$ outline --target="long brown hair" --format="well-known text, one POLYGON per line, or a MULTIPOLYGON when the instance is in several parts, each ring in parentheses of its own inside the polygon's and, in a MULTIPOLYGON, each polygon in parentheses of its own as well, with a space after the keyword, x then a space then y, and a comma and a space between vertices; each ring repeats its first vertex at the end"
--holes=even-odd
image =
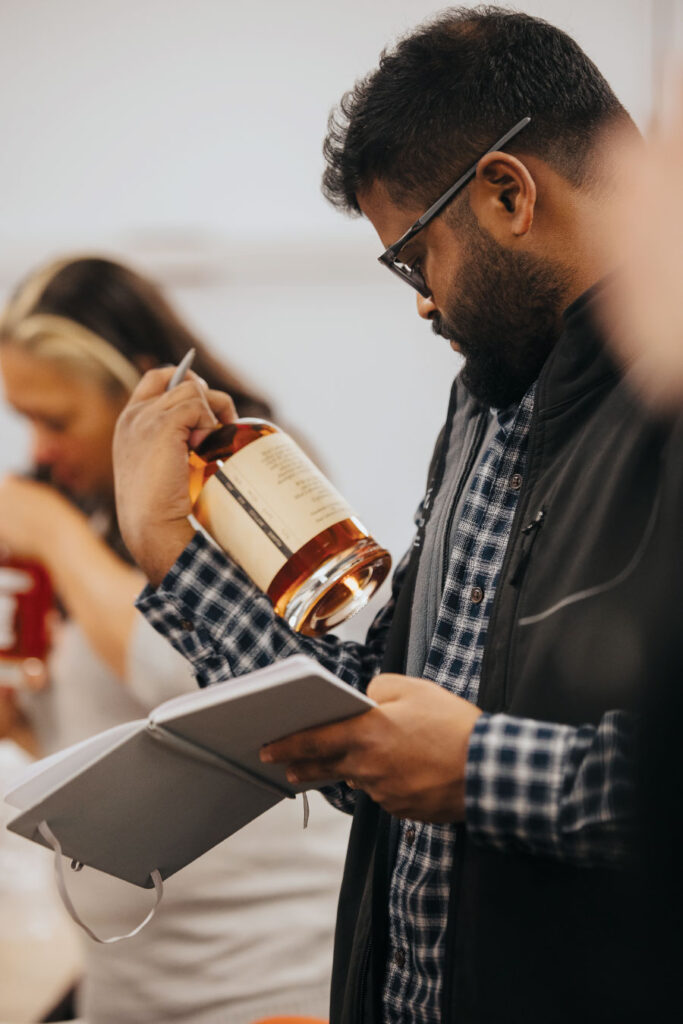
MULTIPOLYGON (((67 334, 70 321, 83 338, 82 350, 87 353, 89 335, 94 347, 99 337, 139 370, 154 365, 177 364, 190 347, 197 349, 192 369, 212 387, 230 393, 240 416, 271 417, 271 409, 268 401, 248 387, 234 371, 216 358, 182 320, 153 282, 130 268, 111 260, 99 257, 83 257, 55 262, 31 274, 14 293, 0 323, 0 341, 11 343, 21 338, 22 326, 30 320, 39 327, 60 325, 67 334)), ((122 374, 113 374, 119 381, 122 374)))

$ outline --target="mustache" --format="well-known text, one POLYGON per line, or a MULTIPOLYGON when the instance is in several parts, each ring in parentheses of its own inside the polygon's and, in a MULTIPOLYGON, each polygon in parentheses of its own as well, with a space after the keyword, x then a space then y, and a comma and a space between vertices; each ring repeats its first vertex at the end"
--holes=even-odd
POLYGON ((462 349, 463 342, 458 333, 452 326, 447 323, 439 313, 434 313, 431 319, 432 330, 435 335, 444 339, 449 342, 454 341, 458 343, 462 349))
POLYGON ((449 335, 449 334, 444 326, 442 316, 438 313, 434 313, 431 319, 431 327, 434 334, 447 340, 452 340, 449 335))

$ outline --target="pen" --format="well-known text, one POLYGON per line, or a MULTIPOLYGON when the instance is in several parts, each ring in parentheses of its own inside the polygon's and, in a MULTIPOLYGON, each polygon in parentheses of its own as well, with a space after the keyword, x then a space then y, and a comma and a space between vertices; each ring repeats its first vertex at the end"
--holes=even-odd
POLYGON ((195 357, 196 351, 194 347, 189 349, 181 361, 177 366, 165 390, 169 391, 182 382, 195 357))

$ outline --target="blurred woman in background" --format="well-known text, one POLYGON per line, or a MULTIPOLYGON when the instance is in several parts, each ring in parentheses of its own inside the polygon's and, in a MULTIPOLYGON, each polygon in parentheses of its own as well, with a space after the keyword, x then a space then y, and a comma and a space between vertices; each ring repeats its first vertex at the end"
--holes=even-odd
MULTIPOLYGON (((270 417, 270 407, 214 358, 182 322, 153 284, 128 268, 101 258, 85 258, 56 262, 30 276, 15 293, 0 322, 0 365, 7 401, 28 421, 32 435, 32 478, 9 477, 0 484, 0 541, 13 553, 40 561, 49 571, 62 611, 48 663, 48 684, 42 691, 3 696, 32 726, 39 754, 45 755, 111 726, 144 716, 159 703, 196 686, 187 663, 137 614, 132 603, 145 581, 130 560, 119 536, 114 508, 111 444, 115 421, 142 373, 153 366, 177 363, 192 345, 198 350, 193 368, 211 386, 231 393, 239 415, 270 417)), ((333 921, 347 830, 345 819, 317 797, 308 831, 302 832, 299 809, 287 800, 167 881, 163 901, 154 920, 136 937, 109 947, 84 939, 84 973, 77 1010, 89 1024, 192 1022, 196 1024, 243 1024, 274 1013, 327 1015, 333 921)), ((68 879, 74 900, 83 920, 101 936, 130 930, 148 909, 148 894, 99 873, 85 871, 68 879)))

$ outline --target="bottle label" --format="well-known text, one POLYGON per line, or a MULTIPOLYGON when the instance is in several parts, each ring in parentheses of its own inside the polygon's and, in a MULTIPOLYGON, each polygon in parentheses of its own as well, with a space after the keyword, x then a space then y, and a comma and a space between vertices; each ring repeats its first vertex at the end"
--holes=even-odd
POLYGON ((323 530, 353 516, 353 512, 338 492, 288 435, 278 432, 256 440, 222 463, 219 470, 205 484, 195 505, 194 514, 226 552, 240 565, 265 593, 276 575, 294 553, 323 530))

